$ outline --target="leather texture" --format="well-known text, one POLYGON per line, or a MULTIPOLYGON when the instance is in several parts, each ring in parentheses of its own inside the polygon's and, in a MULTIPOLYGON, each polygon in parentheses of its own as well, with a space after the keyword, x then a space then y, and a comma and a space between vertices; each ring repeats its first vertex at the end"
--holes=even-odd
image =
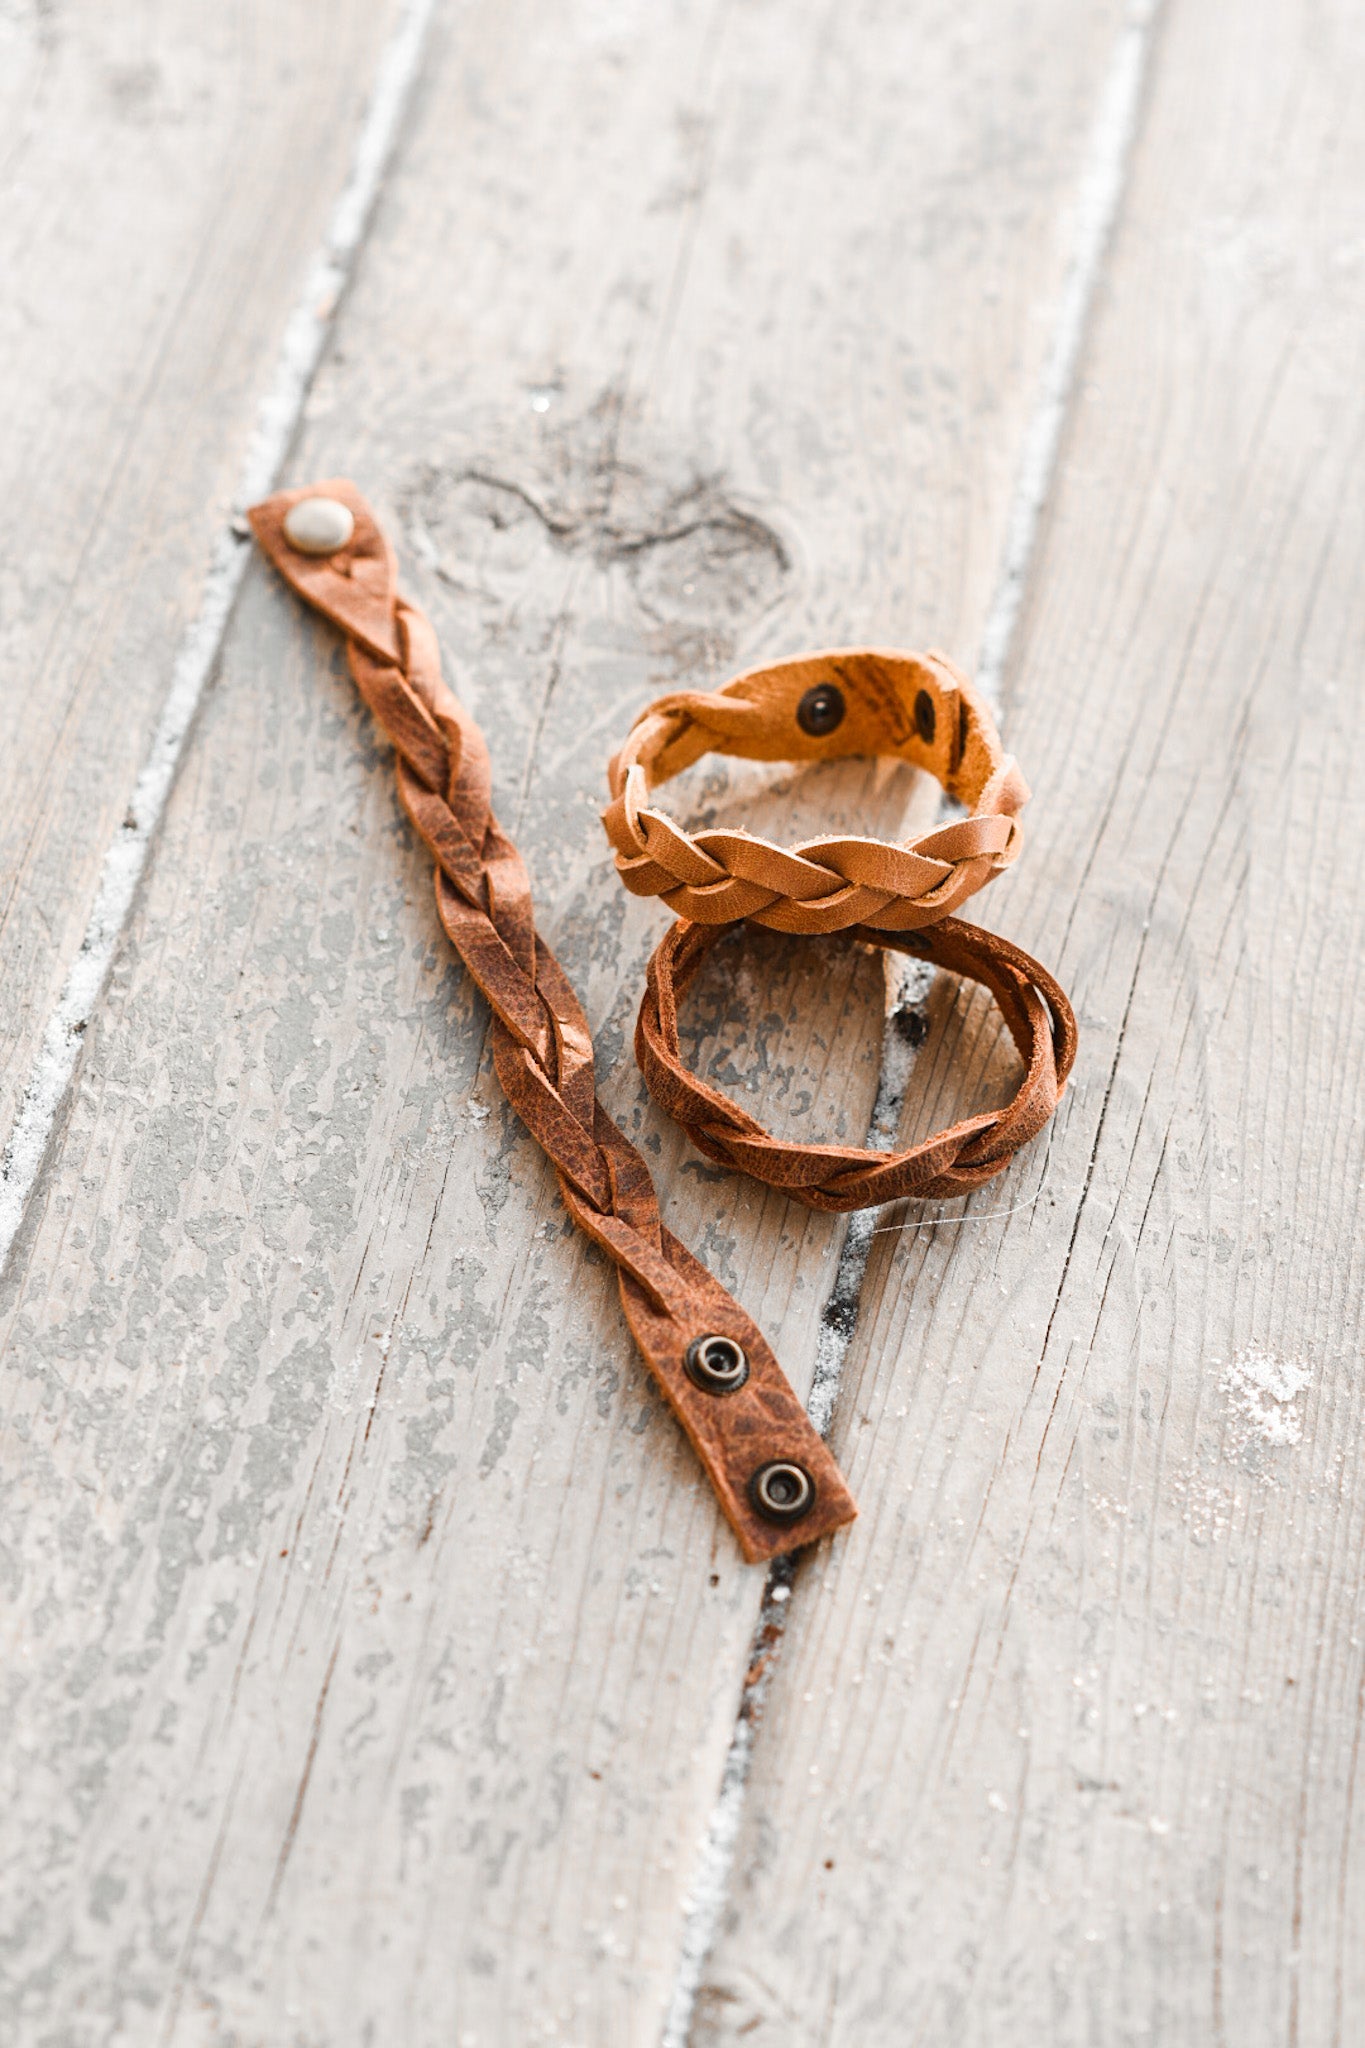
POLYGON ((948 915, 1014 861, 1022 845, 1018 816, 1030 794, 1015 761, 1003 753, 990 712, 970 683, 942 654, 907 654, 875 649, 846 649, 812 654, 746 672, 713 692, 683 691, 659 698, 642 713, 608 769, 611 802, 602 817, 621 879, 632 894, 658 896, 677 915, 709 926, 746 919, 785 932, 815 934, 864 925, 883 931, 917 930, 948 915), (852 755, 888 756, 928 770, 971 814, 900 845, 845 834, 808 840, 788 850, 738 830, 687 831, 648 801, 654 789, 710 752, 768 761, 832 760, 852 755), (803 729, 800 713, 814 691, 837 692, 842 713, 835 729, 821 736, 803 729))
POLYGON ((953 918, 911 935, 855 927, 855 936, 882 948, 900 951, 986 985, 997 1002, 1026 1069, 1018 1091, 1006 1108, 979 1114, 899 1153, 783 1142, 684 1066, 679 1052, 677 1005, 721 933, 716 927, 680 922, 669 931, 651 959, 636 1031, 636 1056, 654 1098, 707 1156, 821 1210, 846 1211, 905 1197, 947 1199, 963 1196, 998 1174, 1052 1116, 1074 1061, 1078 1033, 1070 1003, 1054 979, 1032 958, 996 935, 953 918))
POLYGON ((480 730, 442 679, 436 636, 424 614, 398 594, 393 554, 364 499, 349 480, 333 480, 277 494, 251 510, 251 524, 262 550, 293 589, 346 636, 351 671, 362 697, 394 747, 400 797, 412 824, 434 857, 437 910, 444 928, 491 1007, 495 1067, 508 1100, 556 1167, 563 1199, 574 1220, 615 1261, 626 1316, 647 1364, 695 1448, 748 1561, 758 1562, 805 1545, 853 1519, 857 1511, 847 1486, 757 1327, 730 1295, 664 1226, 648 1167, 596 1099, 593 1046, 586 1017, 562 969, 535 930, 529 880, 521 857, 491 812, 489 755, 480 730), (292 549, 283 533, 284 516, 299 500, 319 496, 340 500, 356 518, 353 538, 332 556, 309 556, 292 549), (759 1514, 749 1495, 756 1473, 774 1461, 792 1461, 813 1481, 814 1501, 800 1519, 781 1526, 759 1514), (748 1379, 735 1390, 718 1395, 697 1388, 685 1367, 689 1346, 707 1334, 732 1338, 748 1357, 748 1379))

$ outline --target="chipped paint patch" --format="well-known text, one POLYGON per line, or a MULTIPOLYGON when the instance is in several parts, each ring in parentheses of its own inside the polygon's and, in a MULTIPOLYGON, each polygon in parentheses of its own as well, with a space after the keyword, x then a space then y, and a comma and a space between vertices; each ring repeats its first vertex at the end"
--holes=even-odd
POLYGON ((1295 1446, 1302 1438, 1303 1420, 1299 1399, 1311 1382, 1313 1368, 1304 1360, 1278 1358, 1256 1347, 1244 1347, 1224 1369, 1220 1383, 1242 1432, 1273 1448, 1295 1446))

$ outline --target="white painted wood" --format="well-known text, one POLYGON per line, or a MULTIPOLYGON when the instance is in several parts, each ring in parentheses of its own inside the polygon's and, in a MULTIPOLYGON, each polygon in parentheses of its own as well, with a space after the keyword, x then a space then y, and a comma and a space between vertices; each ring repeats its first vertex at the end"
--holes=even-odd
POLYGON ((198 609, 214 540, 223 529, 285 326, 347 167, 384 39, 398 11, 392 0, 340 0, 327 8, 325 34, 311 0, 255 0, 227 9, 185 0, 106 7, 87 0, 55 7, 23 0, 0 11, 0 328, 0 497, 6 538, 0 588, 0 1150, 2 1154, 51 1013, 84 938, 106 850, 120 830, 168 688, 179 640, 198 609))
MULTIPOLYGON (((1007 733, 1035 788, 1027 856, 989 901, 991 920, 1059 965, 1083 1018, 1077 1082, 1046 1147, 967 1205, 884 1217, 834 1434, 865 1511, 849 1540, 798 1577, 751 1776, 730 1912, 696 2012, 695 2048, 906 2048, 906 2043, 1325 2047, 1365 2037, 1358 1759, 1364 1676, 1360 1186, 1365 1175, 1361 665, 1365 653, 1361 211, 1365 192, 1358 10, 1263 0, 1235 20, 1208 0, 1172 0, 1162 31, 1138 155, 1008 687, 1007 733)), ((991 1078, 995 1026, 973 1005, 921 1063, 925 1123, 991 1078)))
MULTIPOLYGON (((650 2043, 675 1976, 687 1885, 720 1774, 759 1594, 634 1356, 603 1262, 566 1228, 546 1166, 504 1109, 484 1058, 484 1018, 438 938, 424 866, 398 820, 388 763, 356 706, 336 645, 261 572, 252 575, 166 821, 164 839, 0 1314, 11 1727, 0 1919, 19 1928, 5 1990, 28 2031, 90 2039, 650 2043)), ((373 240, 315 393, 296 477, 349 471, 374 495, 494 750, 499 809, 527 849, 545 930, 587 999, 614 1108, 657 1159, 670 1221, 757 1314, 798 1384, 808 1380, 840 1231, 693 1160, 640 1095, 628 1037, 657 913, 618 891, 594 817, 610 743, 652 690, 819 639, 973 640, 1002 545, 1010 481, 1060 282, 1059 230, 1115 15, 1044 7, 702 10, 475 8, 445 20, 373 240)), ((880 973, 848 948, 747 940, 698 1001, 699 1054, 793 1131, 860 1133, 876 1081, 880 973)), ((856 769, 795 789, 755 771, 693 775, 695 801, 760 828, 895 816, 905 789, 856 769)))

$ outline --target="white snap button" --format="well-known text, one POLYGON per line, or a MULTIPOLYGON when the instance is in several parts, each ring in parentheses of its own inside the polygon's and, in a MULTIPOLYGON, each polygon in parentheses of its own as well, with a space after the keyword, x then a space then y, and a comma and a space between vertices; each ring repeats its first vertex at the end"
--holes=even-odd
POLYGON ((351 511, 339 501, 323 497, 302 499, 290 509, 283 522, 283 531, 289 543, 296 551, 313 556, 328 556, 348 543, 354 532, 355 522, 351 511))

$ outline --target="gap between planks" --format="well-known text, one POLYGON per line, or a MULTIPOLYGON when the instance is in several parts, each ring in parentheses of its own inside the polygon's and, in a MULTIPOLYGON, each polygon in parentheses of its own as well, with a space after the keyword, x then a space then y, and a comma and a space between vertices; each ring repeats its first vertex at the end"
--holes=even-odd
MULTIPOLYGON (((0 1165, 0 1275, 4 1271, 21 1231, 74 1076, 83 1038, 101 998, 150 856, 197 710, 218 655, 250 552, 249 536, 235 517, 218 536, 205 576, 199 607, 177 650, 165 703, 124 817, 101 862, 91 913, 75 959, 46 1025, 0 1165)), ((304 279, 258 411, 234 496, 236 512, 269 493, 288 454, 339 307, 365 240, 404 114, 414 92, 435 0, 407 0, 380 60, 345 182, 304 279)))
MULTIPOLYGON (((976 680, 993 711, 1000 716, 1003 683, 1072 400, 1094 295, 1128 179, 1161 0, 1138 0, 1130 12, 1106 71, 1076 194, 1070 255, 1056 309, 1051 345, 1021 448, 997 582, 982 632, 976 680)), ((796 1581, 795 1562, 788 1556, 770 1567, 729 1749, 688 1895, 677 1976, 664 2025, 660 2048, 688 2048, 696 1999, 728 1898, 756 1733, 769 1674, 780 1648, 796 1581)), ((921 964, 887 957, 887 1009, 880 1079, 866 1138, 870 1150, 891 1151, 895 1145, 921 1032, 913 1032, 913 1019, 923 1019, 932 973, 921 964)), ((867 1210, 851 1216, 829 1298, 823 1307, 817 1362, 807 1407, 821 1435, 828 1434, 857 1317, 879 1210, 867 1210)))

